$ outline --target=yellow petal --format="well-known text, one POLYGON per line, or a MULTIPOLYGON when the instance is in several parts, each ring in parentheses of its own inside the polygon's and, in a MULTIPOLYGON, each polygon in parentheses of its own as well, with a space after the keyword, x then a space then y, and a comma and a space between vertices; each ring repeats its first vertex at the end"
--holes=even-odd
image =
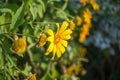
POLYGON ((78 16, 77 17, 77 23, 76 23, 78 26, 82 24, 82 18, 78 16))
POLYGON ((43 33, 43 35, 42 33, 39 39, 39 41, 37 47, 40 47, 45 45, 46 43, 47 38, 46 34, 43 33))
POLYGON ((58 43, 57 46, 60 50, 62 53, 62 55, 65 51, 65 47, 60 43, 58 43))
POLYGON ((91 4, 94 10, 99 11, 100 9, 100 7, 98 3, 94 0, 90 0, 90 4, 91 4))
POLYGON ((58 31, 60 27, 59 23, 56 23, 56 25, 58 30, 56 31, 58 31))
POLYGON ((56 51, 56 45, 54 45, 53 51, 53 55, 51 59, 52 60, 54 60, 55 55, 56 51))
POLYGON ((28 80, 36 80, 36 78, 35 74, 31 74, 28 80))
POLYGON ((56 45, 54 45, 53 52, 54 53, 56 53, 56 45))
POLYGON ((81 0, 79 1, 83 4, 81 5, 84 6, 87 4, 88 0, 81 0))
POLYGON ((61 57, 61 52, 58 48, 57 50, 57 54, 56 52, 58 58, 61 57))
POLYGON ((86 37, 86 35, 82 34, 80 34, 79 42, 82 43, 85 41, 86 37))
POLYGON ((75 26, 75 22, 74 24, 73 20, 70 20, 70 29, 73 30, 74 30, 75 26))
POLYGON ((64 36, 65 35, 69 35, 73 32, 69 29, 66 30, 60 34, 64 36))
POLYGON ((46 30, 48 34, 52 36, 53 35, 54 35, 53 31, 50 29, 48 29, 46 30))
POLYGON ((61 39, 67 40, 71 38, 71 36, 69 35, 65 36, 61 36, 61 39))
POLYGON ((36 78, 35 74, 31 74, 28 80, 36 80, 36 78))
POLYGON ((87 23, 91 23, 92 14, 90 10, 87 8, 83 13, 84 21, 87 23))
POLYGON ((51 36, 47 38, 47 41, 53 42, 54 40, 54 36, 51 36))
POLYGON ((45 54, 46 55, 47 55, 51 52, 52 52, 54 45, 55 44, 51 43, 50 44, 45 54))
POLYGON ((62 40, 61 38, 60 42, 63 46, 67 47, 68 43, 66 40, 62 40))
POLYGON ((67 21, 64 21, 62 24, 61 29, 60 27, 59 33, 63 32, 67 27, 68 25, 67 21))

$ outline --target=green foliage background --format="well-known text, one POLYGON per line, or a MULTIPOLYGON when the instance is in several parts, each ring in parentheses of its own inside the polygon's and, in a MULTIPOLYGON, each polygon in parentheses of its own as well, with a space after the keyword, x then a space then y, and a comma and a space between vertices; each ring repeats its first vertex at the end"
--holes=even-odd
MULTIPOLYGON (((79 43, 78 41, 78 37, 73 37, 73 39, 69 41, 69 45, 64 55, 59 59, 55 59, 55 61, 51 61, 49 60, 51 56, 52 55, 46 56, 44 54, 47 46, 38 48, 36 46, 38 42, 40 34, 44 32, 47 28, 51 28, 56 31, 55 24, 57 22, 61 23, 65 20, 69 20, 67 19, 74 20, 76 23, 76 16, 80 15, 80 14, 84 9, 79 1, 79 0, 45 0, 0 0, 0 80, 21 80, 28 79, 29 75, 30 72, 36 74, 36 76, 37 80, 56 80, 54 79, 61 80, 107 80, 119 80, 120 71, 119 66, 120 68, 120 61, 119 63, 120 57, 120 16, 120 1, 118 0, 97 0, 97 1, 100 6, 100 11, 98 12, 94 11, 89 4, 87 7, 90 8, 93 14, 92 23, 92 27, 90 31, 90 36, 88 36, 84 43, 79 43), (27 40, 27 49, 23 56, 20 56, 12 52, 11 47, 14 41, 16 36, 21 37, 25 37, 27 40), (70 66, 76 64, 80 64, 84 67, 81 69, 87 71, 86 75, 83 76, 81 72, 77 75, 67 76, 69 75, 64 74, 64 70, 70 66), (82 57, 78 57, 77 55, 79 48, 77 47, 82 46, 86 48, 87 52, 86 56, 82 57)), ((78 34, 77 30, 73 33, 78 34)))

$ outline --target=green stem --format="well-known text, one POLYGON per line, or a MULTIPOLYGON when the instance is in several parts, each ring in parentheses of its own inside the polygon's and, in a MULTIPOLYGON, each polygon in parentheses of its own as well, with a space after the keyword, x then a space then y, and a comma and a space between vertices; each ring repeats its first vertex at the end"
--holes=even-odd
MULTIPOLYGON (((55 22, 27 22, 28 24, 32 23, 33 24, 40 24, 38 23, 44 24, 48 23, 51 24, 55 24, 55 22)), ((0 24, 0 26, 8 25, 12 23, 3 23, 5 24, 0 24)))
POLYGON ((47 24, 47 23, 51 24, 55 24, 55 22, 28 22, 28 24, 32 23, 33 24, 40 24, 38 23, 43 24, 47 24))
POLYGON ((5 24, 0 24, 0 26, 8 25, 12 23, 3 23, 5 24))
POLYGON ((72 15, 68 14, 67 15, 67 16, 73 19, 75 19, 72 15))
MULTIPOLYGON (((35 38, 36 38, 36 37, 32 35, 26 34, 14 33, 6 32, 8 33, 0 33, 1 34, 6 34, 11 35, 9 34, 14 35, 18 35, 29 36, 35 38)), ((9 38, 11 39, 10 36, 9 38)), ((8 37, 8 36, 7 35, 7 37, 8 37)))
POLYGON ((63 12, 66 8, 68 3, 66 2, 65 2, 62 8, 63 12))
POLYGON ((35 71, 34 67, 35 69, 35 64, 33 60, 31 49, 34 45, 35 47, 35 43, 34 43, 30 45, 29 45, 27 49, 28 57, 29 55, 31 65, 33 66, 33 70, 35 71))

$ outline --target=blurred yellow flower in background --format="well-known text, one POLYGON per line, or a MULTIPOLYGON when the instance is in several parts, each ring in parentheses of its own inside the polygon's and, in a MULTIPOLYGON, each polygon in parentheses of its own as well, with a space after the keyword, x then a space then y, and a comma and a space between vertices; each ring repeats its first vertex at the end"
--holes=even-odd
POLYGON ((82 43, 84 42, 86 38, 89 34, 89 31, 91 27, 91 25, 92 13, 91 12, 87 7, 83 13, 83 16, 85 24, 84 23, 81 29, 81 32, 79 38, 79 42, 82 43))
POLYGON ((79 1, 83 4, 81 5, 84 6, 87 4, 88 0, 81 0, 79 1))
POLYGON ((71 76, 72 74, 79 75, 80 72, 82 67, 82 64, 75 64, 77 65, 72 65, 67 68, 67 74, 71 76))
POLYGON ((70 29, 73 30, 74 30, 75 26, 75 22, 74 24, 73 20, 70 20, 70 29))
POLYGON ((74 68, 75 67, 71 66, 67 68, 67 74, 71 76, 73 72, 74 68))
POLYGON ((82 18, 78 16, 77 17, 77 23, 76 23, 78 26, 82 24, 82 18))
POLYGON ((79 42, 82 43, 84 42, 86 38, 89 34, 89 31, 91 27, 91 24, 87 24, 89 23, 85 24, 84 24, 79 37, 79 42))
POLYGON ((47 29, 47 33, 50 35, 47 39, 47 41, 50 41, 50 44, 46 52, 46 56, 47 55, 52 52, 54 53, 52 53, 53 55, 51 59, 52 60, 53 60, 56 54, 58 58, 61 57, 61 53, 62 55, 65 51, 65 46, 66 48, 68 44, 67 40, 68 40, 72 37, 69 35, 73 32, 69 29, 67 29, 68 25, 68 24, 65 20, 62 24, 60 29, 59 30, 60 25, 57 23, 56 24, 58 29, 56 33, 54 33, 51 29, 47 29))
POLYGON ((19 38, 13 43, 12 47, 12 51, 19 54, 22 53, 24 53, 26 49, 27 43, 26 44, 26 39, 24 38, 19 38))
POLYGON ((40 35, 39 41, 37 47, 40 47, 45 45, 47 40, 47 38, 46 33, 45 35, 44 33, 40 35))
POLYGON ((91 11, 90 11, 87 7, 83 13, 83 15, 85 23, 91 23, 92 15, 91 11))
POLYGON ((91 4, 94 10, 99 11, 100 9, 100 7, 98 3, 94 0, 90 0, 90 4, 91 4))
POLYGON ((35 74, 32 74, 31 72, 29 79, 27 80, 36 80, 36 78, 35 74))

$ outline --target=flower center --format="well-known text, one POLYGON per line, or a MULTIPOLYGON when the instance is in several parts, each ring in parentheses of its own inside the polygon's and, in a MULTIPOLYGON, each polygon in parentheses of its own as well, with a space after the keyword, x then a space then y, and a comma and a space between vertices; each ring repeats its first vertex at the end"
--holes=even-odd
POLYGON ((60 35, 55 35, 54 39, 54 43, 57 44, 60 40, 60 35))

